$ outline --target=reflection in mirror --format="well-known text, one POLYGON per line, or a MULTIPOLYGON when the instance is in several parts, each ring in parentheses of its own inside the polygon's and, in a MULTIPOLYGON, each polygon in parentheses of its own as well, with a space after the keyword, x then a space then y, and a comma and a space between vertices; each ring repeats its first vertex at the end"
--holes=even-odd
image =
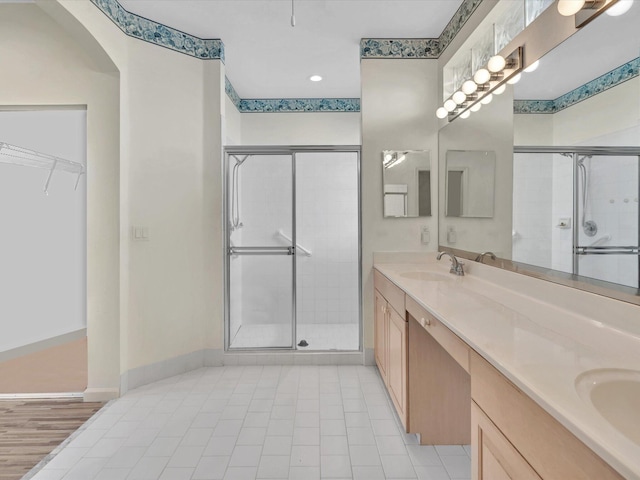
MULTIPOLYGON (((498 153, 496 167, 496 218, 506 203, 512 211, 509 228, 496 228, 497 224, 473 223, 473 234, 468 236, 462 218, 454 226, 450 217, 441 217, 439 247, 453 249, 471 259, 484 250, 495 251, 500 258, 495 262, 484 259, 487 263, 640 305, 639 203, 640 189, 640 40, 636 26, 640 24, 640 2, 634 2, 628 12, 621 16, 601 15, 542 57, 537 69, 527 69, 518 84, 508 87, 506 94, 512 96, 513 155, 511 163, 503 162, 501 146, 485 145, 478 135, 471 144, 463 123, 456 120, 440 130, 439 141, 449 149, 494 149, 498 153), (511 168, 512 187, 503 174, 511 168), (507 198, 500 193, 506 185, 511 194, 507 198)), ((486 125, 486 135, 496 137, 505 131, 505 112, 500 116, 489 116, 489 109, 484 108, 474 115, 486 125)), ((525 59, 528 46, 539 42, 539 38, 525 36, 525 59)), ((544 21, 557 13, 554 8, 540 18, 544 21)), ((444 165, 444 151, 440 149, 441 172, 444 165)))
POLYGON ((383 182, 383 195, 384 217, 408 217, 431 216, 431 173, 430 152, 407 150, 403 151, 385 150, 382 154, 383 182))
POLYGON ((451 217, 492 218, 494 213, 495 154, 491 151, 459 151, 451 150, 446 152, 446 198, 445 215, 451 217))
POLYGON ((638 209, 640 148, 640 126, 639 122, 640 84, 638 77, 640 47, 637 26, 640 21, 640 5, 635 5, 625 16, 617 17, 601 16, 542 58, 538 69, 526 76, 514 88, 514 128, 513 261, 638 289, 640 285, 638 209), (584 61, 587 50, 590 60, 584 61))

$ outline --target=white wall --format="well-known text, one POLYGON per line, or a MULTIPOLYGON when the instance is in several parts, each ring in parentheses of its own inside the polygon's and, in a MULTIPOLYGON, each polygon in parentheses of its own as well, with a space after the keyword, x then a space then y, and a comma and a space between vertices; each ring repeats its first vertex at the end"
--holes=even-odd
MULTIPOLYGON (((0 106, 87 105, 87 323, 89 366, 88 390, 105 392, 105 399, 117 395, 119 379, 120 264, 119 211, 119 75, 117 69, 92 38, 81 29, 73 30, 74 37, 52 20, 35 4, 11 5, 3 3, 0 7, 0 57, 13 67, 4 70, 0 78, 0 106)), ((54 6, 54 2, 43 2, 46 7, 54 6)))
POLYGON ((356 113, 316 112, 318 113, 305 112, 307 113, 241 113, 242 130, 241 139, 243 145, 359 145, 361 137, 360 128, 360 114, 356 113))
POLYGON ((434 114, 437 104, 438 60, 399 59, 362 59, 361 64, 362 163, 361 168, 362 194, 362 257, 364 348, 373 348, 373 252, 384 251, 435 251, 438 245, 437 198, 437 183, 438 121, 434 114), (382 150, 429 150, 431 155, 432 207, 433 216, 414 218, 383 218, 382 173, 382 150), (423 226, 429 227, 432 239, 428 245, 421 244, 420 231, 423 226))
POLYGON ((242 127, 241 122, 242 114, 240 113, 235 105, 225 93, 224 98, 225 111, 224 130, 224 145, 242 145, 242 127))
MULTIPOLYGON (((75 191, 76 175, 59 171, 54 172, 47 194, 42 191, 50 171, 42 169, 1 163, 5 155, 0 155, 0 220, 3 232, 0 238, 0 287, 4 297, 0 305, 0 329, 4 332, 0 340, 0 352, 19 347, 86 328, 86 177, 82 177, 75 191)), ((86 110, 40 110, 36 111, 0 111, 0 141, 66 159, 86 165, 86 110)))

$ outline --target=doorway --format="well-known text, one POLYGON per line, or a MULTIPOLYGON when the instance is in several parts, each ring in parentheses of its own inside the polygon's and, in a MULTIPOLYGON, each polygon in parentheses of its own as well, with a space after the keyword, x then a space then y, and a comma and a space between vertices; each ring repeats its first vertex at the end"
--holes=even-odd
POLYGON ((225 184, 226 265, 225 346, 227 350, 275 349, 315 351, 359 351, 361 347, 360 278, 359 147, 228 147, 225 152, 225 184))

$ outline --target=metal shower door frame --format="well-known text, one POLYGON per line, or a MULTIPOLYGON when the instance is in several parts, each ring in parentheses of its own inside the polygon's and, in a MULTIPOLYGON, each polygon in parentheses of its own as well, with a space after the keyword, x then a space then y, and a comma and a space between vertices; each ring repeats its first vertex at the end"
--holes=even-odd
MULTIPOLYGON (((325 152, 348 153, 355 153, 357 158, 358 226, 358 312, 359 338, 359 351, 363 350, 362 299, 362 256, 361 239, 362 235, 361 208, 361 146, 351 145, 339 146, 228 146, 224 148, 223 161, 223 213, 222 217, 223 225, 224 290, 224 351, 261 351, 265 350, 274 351, 296 351, 297 327, 297 262, 295 257, 297 253, 296 203, 296 153, 320 153, 325 152), (229 212, 229 158, 233 155, 290 155, 292 166, 292 224, 291 245, 287 246, 288 254, 292 256, 292 334, 291 347, 240 347, 230 348, 230 256, 232 249, 230 243, 229 212)), ((281 247, 247 247, 267 251, 275 248, 279 251, 281 247)), ((236 252, 238 247, 232 247, 236 252)))

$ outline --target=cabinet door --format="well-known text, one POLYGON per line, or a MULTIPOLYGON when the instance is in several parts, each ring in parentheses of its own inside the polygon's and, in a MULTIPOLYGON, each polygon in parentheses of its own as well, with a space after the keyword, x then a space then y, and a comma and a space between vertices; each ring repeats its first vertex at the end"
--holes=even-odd
POLYGON ((387 303, 383 296, 375 289, 375 302, 374 325, 374 348, 376 364, 385 383, 388 384, 388 345, 387 340, 388 330, 387 303))
POLYGON ((477 480, 541 480, 541 478, 477 405, 472 401, 472 479, 477 480))
POLYGON ((389 327, 388 342, 389 346, 388 375, 388 386, 390 395, 395 405, 401 420, 406 430, 407 422, 407 324, 404 318, 400 315, 392 308, 388 308, 389 316, 389 327))

